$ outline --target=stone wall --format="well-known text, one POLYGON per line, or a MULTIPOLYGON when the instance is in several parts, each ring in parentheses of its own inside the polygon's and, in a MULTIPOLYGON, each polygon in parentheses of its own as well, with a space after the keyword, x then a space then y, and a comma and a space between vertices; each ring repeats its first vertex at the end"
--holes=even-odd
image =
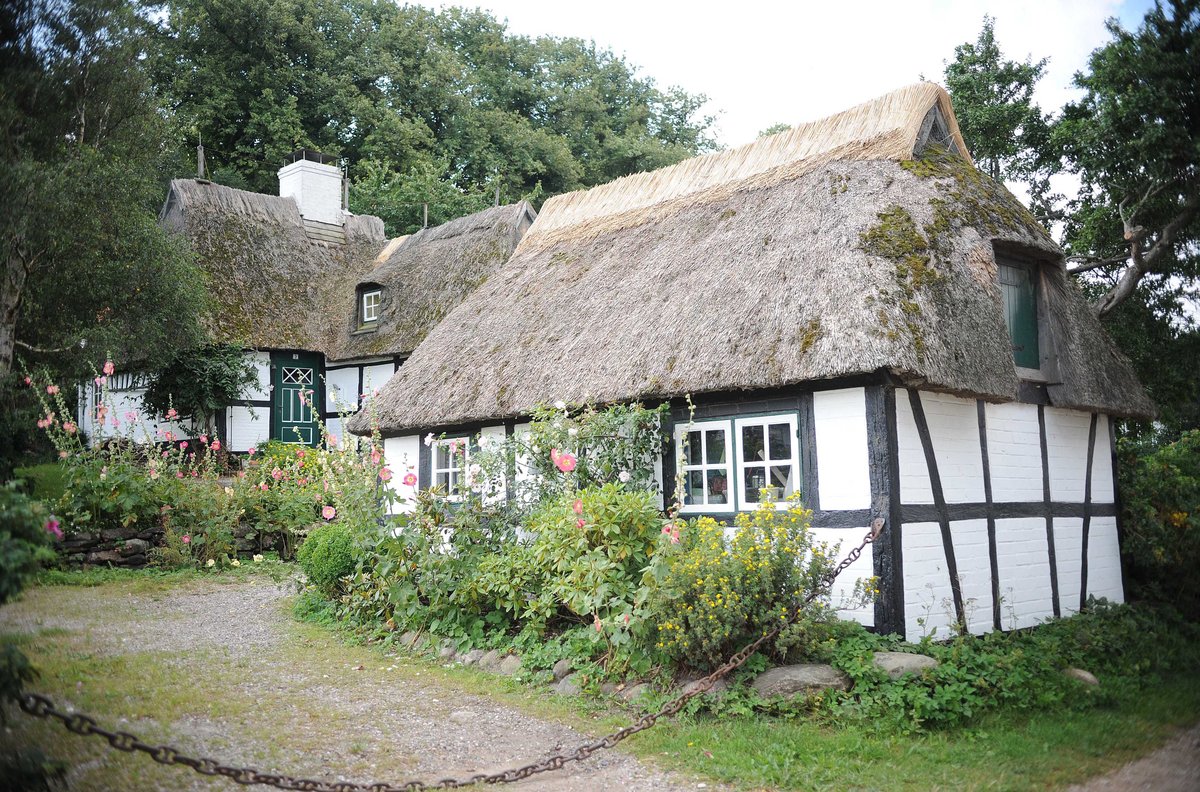
POLYGON ((124 528, 113 528, 68 535, 59 546, 59 554, 70 565, 96 565, 128 567, 140 567, 146 565, 149 549, 161 543, 162 530, 156 526, 139 530, 135 525, 124 528))

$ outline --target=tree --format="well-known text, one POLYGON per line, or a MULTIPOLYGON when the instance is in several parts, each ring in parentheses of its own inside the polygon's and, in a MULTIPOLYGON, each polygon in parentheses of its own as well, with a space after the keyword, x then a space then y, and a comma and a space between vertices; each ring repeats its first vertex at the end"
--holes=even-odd
POLYGON ((110 352, 125 363, 158 364, 202 335, 196 314, 205 304, 204 282, 185 249, 158 226, 156 212, 163 195, 162 172, 170 166, 164 118, 139 65, 145 21, 123 0, 26 0, 5 6, 0 18, 0 201, 6 208, 0 218, 0 376, 10 371, 16 352, 32 363, 50 366, 58 377, 84 376, 110 352))
POLYGON ((998 181, 1021 181, 1029 186, 1034 213, 1045 219, 1049 213, 1048 176, 1056 168, 1053 159, 1047 156, 1050 131, 1050 122, 1033 101, 1033 92, 1048 62, 1045 58, 1034 63, 1030 57, 1023 62, 1004 60, 994 35, 994 19, 985 15, 982 29, 976 42, 956 46, 954 60, 945 66, 944 77, 961 131, 977 167, 998 181))
POLYGON ((1108 319, 1117 307, 1131 298, 1149 275, 1190 280, 1197 277, 1200 248, 1200 146, 1200 32, 1200 0, 1172 0, 1166 5, 1158 1, 1136 32, 1125 32, 1114 19, 1106 23, 1113 40, 1090 55, 1088 72, 1076 74, 1075 84, 1085 92, 1083 98, 1066 106, 1053 138, 1072 172, 1077 173, 1083 185, 1079 196, 1072 204, 1065 237, 1075 273, 1091 272, 1109 285, 1094 303, 1099 317, 1108 319))

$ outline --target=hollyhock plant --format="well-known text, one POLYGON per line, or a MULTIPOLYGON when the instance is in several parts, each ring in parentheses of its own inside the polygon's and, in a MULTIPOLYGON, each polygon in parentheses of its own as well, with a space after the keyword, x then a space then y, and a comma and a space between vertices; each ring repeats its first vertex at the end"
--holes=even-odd
POLYGON ((337 513, 336 509, 331 505, 325 505, 321 511, 321 517, 327 521, 333 520, 337 513))
POLYGON ((61 541, 63 538, 63 533, 60 526, 60 522, 52 515, 47 521, 44 526, 45 530, 56 538, 56 539, 61 541))
POLYGON ((391 480, 393 473, 387 468, 385 467, 380 470, 378 475, 381 480, 385 482, 391 480))
POLYGON ((103 366, 102 370, 105 376, 112 376, 115 372, 115 366, 112 360, 106 360, 103 366))
POLYGON ((414 473, 410 472, 404 476, 403 481, 403 485, 410 486, 415 486, 417 483, 417 477, 414 473))

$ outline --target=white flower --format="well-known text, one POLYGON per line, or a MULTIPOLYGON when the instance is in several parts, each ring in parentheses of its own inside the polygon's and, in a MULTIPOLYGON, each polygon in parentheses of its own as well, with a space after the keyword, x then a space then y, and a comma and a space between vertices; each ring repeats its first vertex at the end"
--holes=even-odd
POLYGON ((629 472, 624 470, 619 473, 618 477, 621 483, 625 483, 630 482, 631 476, 629 472))
POLYGON ((568 435, 571 437, 576 437, 578 434, 578 430, 575 426, 568 429, 568 435))
POLYGON ((481 475, 483 471, 481 465, 474 463, 468 467, 469 475, 473 478, 477 478, 481 475))
POLYGON ((559 410, 566 410, 566 403, 562 400, 558 400, 554 403, 554 407, 559 410))
POLYGON ((424 439, 424 443, 427 447, 432 445, 435 438, 432 432, 428 434, 424 439))
POLYGON ((206 567, 212 568, 211 567, 215 566, 215 560, 210 558, 206 563, 206 567))
POLYGON ((531 452, 535 455, 539 454, 541 450, 539 446, 535 444, 531 446, 531 452))
POLYGON ((234 567, 240 567, 241 563, 239 559, 235 559, 231 561, 231 566, 234 567))
POLYGON ((263 554, 255 554, 251 557, 254 563, 259 563, 263 562, 264 558, 263 554))

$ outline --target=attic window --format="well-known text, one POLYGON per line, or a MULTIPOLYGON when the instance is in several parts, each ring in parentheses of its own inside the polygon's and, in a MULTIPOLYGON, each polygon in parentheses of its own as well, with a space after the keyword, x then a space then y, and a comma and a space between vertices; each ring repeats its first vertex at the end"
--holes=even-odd
POLYGON ((382 291, 378 288, 370 288, 360 291, 359 308, 360 326, 373 326, 378 322, 380 313, 382 298, 382 291))
POLYGON ((1015 365, 1019 368, 1037 370, 1041 368, 1041 358, 1039 338, 1038 295, 1038 272, 1036 263, 1009 259, 997 259, 998 277, 1002 295, 1005 319, 1010 334, 1015 365))

